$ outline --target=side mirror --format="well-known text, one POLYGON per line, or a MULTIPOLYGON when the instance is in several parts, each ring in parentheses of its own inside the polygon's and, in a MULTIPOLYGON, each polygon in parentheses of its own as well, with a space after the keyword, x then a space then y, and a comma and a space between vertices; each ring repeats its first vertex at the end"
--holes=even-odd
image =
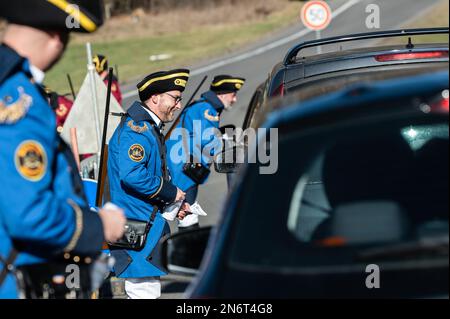
POLYGON ((245 145, 237 145, 227 149, 215 156, 214 163, 215 170, 219 173, 235 173, 244 162, 245 158, 245 145))
POLYGON ((197 273, 207 246, 212 227, 204 227, 192 230, 181 231, 167 237, 162 243, 161 248, 161 253, 163 266, 169 273, 176 273, 184 275, 194 275, 197 273))

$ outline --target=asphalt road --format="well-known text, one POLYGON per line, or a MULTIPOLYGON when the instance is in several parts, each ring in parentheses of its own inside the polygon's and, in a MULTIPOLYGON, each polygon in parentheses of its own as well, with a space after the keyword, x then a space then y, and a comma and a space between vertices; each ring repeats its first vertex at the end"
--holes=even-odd
MULTIPOLYGON (((230 124, 241 126, 250 100, 256 87, 263 82, 274 65, 282 60, 289 48, 301 42, 316 39, 316 32, 306 32, 299 18, 298 24, 281 31, 257 43, 228 55, 197 65, 190 66, 192 75, 189 80, 187 89, 184 94, 185 99, 190 96, 204 75, 208 75, 208 79, 199 92, 206 91, 212 78, 218 74, 230 74, 248 79, 238 95, 238 101, 231 111, 224 112, 221 117, 221 125, 230 124)), ((336 0, 328 1, 334 13, 338 12, 326 30, 321 31, 320 37, 326 37, 356 33, 400 28, 404 24, 413 19, 439 1, 437 0, 428 1, 418 0, 359 0, 336 0), (380 29, 367 29, 365 22, 367 17, 366 8, 369 4, 378 4, 380 9, 380 29)), ((204 226, 216 224, 224 207, 224 201, 227 191, 226 176, 213 171, 205 186, 200 187, 198 199, 208 216, 200 218, 200 224, 204 226)), ((182 298, 182 293, 190 281, 190 277, 176 276, 171 275, 162 279, 163 285, 163 293, 162 298, 182 298)), ((135 88, 135 83, 121 88, 125 93, 124 104, 127 108, 138 97, 135 88)), ((171 224, 172 231, 176 231, 176 225, 171 224)), ((346 44, 342 48, 348 48, 351 46, 346 44)))

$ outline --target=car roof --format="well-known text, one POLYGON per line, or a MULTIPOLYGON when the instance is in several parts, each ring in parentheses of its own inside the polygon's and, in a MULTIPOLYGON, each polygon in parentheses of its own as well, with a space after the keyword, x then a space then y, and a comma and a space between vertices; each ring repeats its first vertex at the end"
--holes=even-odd
POLYGON ((415 37, 413 42, 411 36, 436 35, 448 35, 448 27, 434 28, 410 29, 380 31, 339 36, 308 41, 297 44, 290 49, 282 61, 274 66, 268 80, 268 96, 271 97, 284 90, 300 84, 306 79, 324 74, 348 70, 357 70, 362 68, 388 66, 395 68, 403 64, 425 63, 438 61, 443 62, 448 62, 448 41, 444 43, 419 43, 415 37), (412 58, 410 55, 407 59, 399 57, 391 60, 380 60, 377 56, 385 54, 429 52, 440 51, 440 56, 412 58), (333 45, 340 48, 333 52, 303 56, 304 50, 309 50, 326 45, 328 49, 333 45), (367 47, 339 49, 343 46, 352 46, 356 43, 361 43, 361 40, 379 43, 367 47), (395 38, 406 42, 403 44, 391 44, 387 45, 379 42, 389 38, 395 38))
POLYGON ((449 70, 440 70, 434 72, 412 76, 402 76, 401 74, 399 78, 390 78, 386 80, 370 82, 365 82, 354 84, 332 93, 318 96, 307 101, 300 101, 292 102, 295 97, 289 99, 274 101, 272 103, 280 103, 267 114, 265 123, 261 127, 278 127, 289 122, 308 117, 332 111, 344 111, 348 108, 353 107, 363 107, 369 105, 374 102, 379 101, 425 95, 435 93, 441 90, 448 90, 449 84, 449 70))
POLYGON ((418 44, 415 44, 413 48, 408 48, 406 44, 384 45, 367 47, 348 49, 329 52, 296 58, 296 62, 290 65, 294 65, 297 63, 309 64, 321 61, 322 62, 328 60, 337 60, 357 57, 359 56, 372 55, 370 56, 381 54, 385 52, 396 51, 403 51, 428 50, 448 50, 448 43, 422 43, 418 44))
POLYGON ((299 81, 319 75, 342 71, 359 69, 364 68, 389 66, 395 68, 400 65, 410 65, 416 63, 423 63, 444 62, 448 62, 448 45, 441 44, 437 45, 417 45, 412 49, 408 49, 404 46, 387 46, 349 50, 342 52, 337 52, 326 54, 318 55, 306 58, 300 63, 293 64, 286 67, 286 73, 284 77, 284 83, 288 85, 292 82, 299 81), (404 59, 382 62, 378 61, 376 57, 392 54, 427 52, 443 52, 441 57, 410 59, 404 59))
POLYGON ((363 40, 372 40, 379 39, 396 38, 408 36, 408 48, 413 48, 414 44, 412 43, 411 36, 425 35, 446 34, 450 33, 448 27, 442 27, 438 28, 432 28, 410 29, 379 31, 338 36, 313 40, 300 43, 291 48, 287 53, 283 61, 283 65, 289 65, 295 63, 297 57, 301 51, 310 48, 333 44, 352 43, 363 40))

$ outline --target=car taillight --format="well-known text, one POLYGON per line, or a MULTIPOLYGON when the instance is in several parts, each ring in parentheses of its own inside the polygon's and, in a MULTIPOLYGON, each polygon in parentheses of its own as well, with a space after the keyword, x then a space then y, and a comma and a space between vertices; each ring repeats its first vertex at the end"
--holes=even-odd
POLYGON ((448 113, 449 111, 449 100, 448 98, 443 100, 442 99, 441 106, 442 109, 447 111, 448 113))
POLYGON ((440 105, 441 109, 447 112, 449 112, 449 98, 447 98, 442 100, 441 99, 440 105))
POLYGON ((284 94, 284 83, 280 83, 282 84, 274 90, 272 94, 272 97, 279 96, 281 96, 281 98, 284 94))
POLYGON ((429 59, 448 58, 449 54, 448 55, 448 51, 433 51, 429 52, 425 52, 405 53, 396 53, 379 55, 375 56, 375 60, 379 62, 401 61, 401 60, 424 59, 429 59))
POLYGON ((449 113, 449 90, 444 90, 442 93, 442 98, 439 98, 439 100, 435 102, 430 104, 430 108, 432 112, 436 112, 438 113, 442 112, 445 113, 449 113))

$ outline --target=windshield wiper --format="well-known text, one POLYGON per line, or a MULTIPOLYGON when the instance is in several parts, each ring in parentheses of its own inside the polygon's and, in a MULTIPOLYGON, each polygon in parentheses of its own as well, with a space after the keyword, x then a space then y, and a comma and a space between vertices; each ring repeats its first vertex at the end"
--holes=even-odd
POLYGON ((358 261, 364 261, 376 259, 395 259, 407 257, 417 257, 421 255, 425 255, 428 257, 431 255, 439 255, 441 256, 449 254, 449 235, 437 237, 425 238, 420 240, 373 248, 359 252, 356 257, 358 261))

